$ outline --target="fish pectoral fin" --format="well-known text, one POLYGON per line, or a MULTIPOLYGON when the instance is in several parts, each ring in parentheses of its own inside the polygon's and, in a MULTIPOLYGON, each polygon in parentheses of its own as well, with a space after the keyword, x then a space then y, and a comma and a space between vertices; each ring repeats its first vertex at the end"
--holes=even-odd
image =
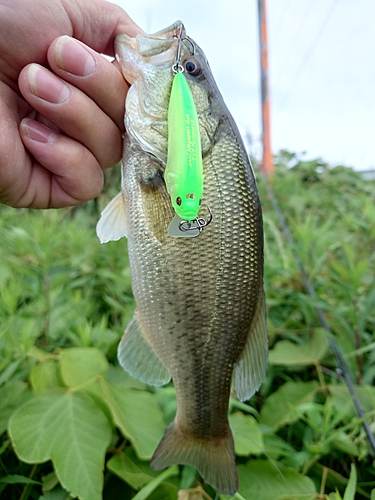
POLYGON ((120 192, 116 197, 111 200, 102 213, 96 228, 96 231, 101 243, 105 243, 109 241, 116 241, 125 236, 127 236, 126 220, 125 213, 126 215, 125 202, 122 192, 120 192))
POLYGON ((136 310, 133 317, 127 327, 118 347, 118 359, 121 366, 132 376, 148 384, 157 386, 166 384, 170 381, 171 375, 169 371, 161 361, 150 342, 143 331, 136 310))
POLYGON ((237 396, 240 401, 247 401, 258 390, 266 375, 268 355, 267 328, 265 299, 263 289, 261 289, 260 298, 258 304, 258 308, 251 326, 246 344, 240 358, 236 361, 234 371, 234 386, 237 396))
POLYGON ((190 465, 196 468, 206 482, 216 489, 219 493, 233 495, 238 491, 238 479, 235 461, 235 457, 232 433, 228 426, 228 431, 227 435, 220 438, 212 439, 198 439, 193 436, 185 436, 178 426, 175 419, 167 428, 164 435, 157 448, 151 460, 151 467, 155 470, 159 470, 175 464, 185 464, 190 465))

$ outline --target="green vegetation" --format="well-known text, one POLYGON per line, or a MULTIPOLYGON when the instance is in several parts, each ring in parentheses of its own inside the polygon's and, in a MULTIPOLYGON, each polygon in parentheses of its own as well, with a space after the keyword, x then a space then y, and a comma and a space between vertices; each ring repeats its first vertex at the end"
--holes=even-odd
MULTIPOLYGON (((0 205, 0 228, 2 236, 0 259, 0 497, 9 500, 65 500, 77 496, 82 500, 175 500, 179 489, 196 488, 199 478, 193 468, 175 466, 161 472, 154 472, 148 463, 166 425, 172 420, 176 407, 173 385, 152 389, 126 375, 116 364, 116 347, 135 306, 132 296, 125 240, 101 246, 94 233, 98 214, 97 204, 104 206, 110 195, 104 193, 99 200, 74 209, 42 211, 16 210, 0 205)), ((263 202, 266 249, 265 281, 269 319, 270 361, 267 377, 259 393, 246 405, 232 398, 230 420, 234 436, 240 482, 238 500, 313 500, 375 500, 375 467, 363 427, 335 364, 325 332, 321 329, 313 306, 322 307, 345 359, 371 427, 375 431, 375 219, 375 183, 363 181, 359 175, 346 167, 330 168, 320 160, 305 162, 285 150, 278 155, 273 186, 298 245, 298 251, 315 286, 319 300, 312 300, 304 291, 300 273, 277 223, 277 219, 260 181, 260 194, 263 202)), ((107 192, 116 192, 112 173, 107 192)), ((216 498, 211 488, 203 486, 209 497, 216 498)))

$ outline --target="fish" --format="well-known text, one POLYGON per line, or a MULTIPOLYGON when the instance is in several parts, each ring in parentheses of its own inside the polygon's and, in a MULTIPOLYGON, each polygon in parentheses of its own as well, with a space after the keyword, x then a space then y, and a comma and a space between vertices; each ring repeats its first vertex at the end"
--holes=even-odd
POLYGON ((263 235, 262 212, 253 170, 238 129, 220 94, 204 52, 187 34, 182 21, 178 22, 152 35, 137 35, 134 39, 122 33, 115 40, 116 57, 124 77, 130 85, 126 100, 125 125, 121 191, 104 210, 96 228, 101 243, 127 237, 132 286, 136 307, 133 318, 127 326, 118 348, 118 358, 121 365, 129 374, 150 385, 161 386, 173 379, 177 401, 177 412, 173 421, 167 428, 151 460, 151 465, 156 471, 175 464, 187 464, 195 467, 205 481, 222 494, 236 494, 238 484, 233 437, 228 421, 229 399, 233 388, 239 400, 248 400, 259 388, 265 377, 268 356, 266 310, 263 282, 263 235), (164 177, 168 156, 168 110, 176 63, 180 65, 188 83, 198 116, 203 172, 203 187, 201 203, 196 221, 204 221, 193 231, 183 235, 182 225, 194 226, 193 221, 181 221, 174 236, 169 233, 168 228, 176 215, 164 177))

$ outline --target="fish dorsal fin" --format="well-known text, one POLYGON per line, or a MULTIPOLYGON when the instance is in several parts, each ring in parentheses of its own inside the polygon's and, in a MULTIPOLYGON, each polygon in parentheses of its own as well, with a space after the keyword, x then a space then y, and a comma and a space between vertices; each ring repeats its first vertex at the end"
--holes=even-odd
POLYGON ((119 345, 118 350, 118 359, 122 367, 132 376, 148 384, 157 386, 166 384, 170 381, 171 375, 169 371, 161 361, 143 330, 138 317, 137 311, 135 311, 133 318, 127 327, 119 345))
POLYGON ((237 396, 240 401, 244 401, 249 400, 254 393, 258 390, 265 377, 267 365, 268 353, 267 332, 266 311, 264 292, 261 289, 257 310, 253 321, 251 327, 246 344, 240 357, 235 364, 234 375, 234 386, 237 396))
POLYGON ((96 228, 96 231, 101 243, 105 243, 109 241, 116 241, 125 236, 127 236, 126 220, 125 213, 126 215, 125 202, 121 191, 115 198, 111 200, 102 213, 96 228))

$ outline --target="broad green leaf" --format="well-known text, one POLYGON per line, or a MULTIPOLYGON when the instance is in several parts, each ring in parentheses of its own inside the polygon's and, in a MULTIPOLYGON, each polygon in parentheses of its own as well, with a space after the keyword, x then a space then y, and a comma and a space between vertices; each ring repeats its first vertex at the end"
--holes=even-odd
POLYGON ((280 437, 275 434, 266 434, 263 436, 265 452, 268 457, 277 460, 281 456, 289 456, 295 453, 294 448, 288 443, 280 437))
MULTIPOLYGON (((328 385, 329 391, 332 397, 332 403, 335 409, 338 411, 344 410, 348 406, 348 401, 352 400, 351 396, 345 384, 341 384, 339 385, 328 385)), ((353 387, 355 387, 357 394, 365 412, 367 412, 375 410, 375 387, 367 385, 360 386, 356 385, 353 387)), ((355 408, 353 403, 352 406, 351 413, 355 415, 355 408)))
POLYGON ((103 379, 100 382, 102 390, 102 396, 109 408, 115 423, 126 437, 131 441, 137 454, 141 459, 146 460, 150 459, 164 433, 165 427, 162 414, 155 395, 148 392, 129 389, 122 387, 119 385, 114 385, 103 379))
POLYGON ((75 388, 92 380, 94 382, 97 377, 105 374, 108 369, 108 362, 105 356, 99 349, 92 347, 75 347, 77 348, 62 349, 60 356, 60 365, 61 373, 64 383, 69 387, 75 388))
POLYGON ((138 490, 159 474, 152 470, 148 462, 141 468, 128 456, 123 452, 112 457, 106 464, 108 469, 122 479, 134 489, 138 490))
POLYGON ((5 282, 6 280, 12 276, 12 272, 11 268, 6 265, 2 263, 0 263, 0 286, 2 286, 5 282))
POLYGON ((273 350, 270 351, 269 360, 270 364, 292 366, 303 366, 315 364, 323 358, 329 346, 329 343, 326 332, 322 329, 316 329, 312 338, 307 344, 299 345, 289 341, 290 340, 283 340, 278 342, 273 350))
POLYGON ((253 417, 249 415, 246 416, 239 412, 229 415, 229 422, 233 435, 236 455, 241 456, 247 456, 251 454, 260 454, 264 449, 262 434, 259 425, 253 417))
MULTIPOLYGON (((221 495, 219 496, 219 500, 246 500, 241 494, 237 492, 234 496, 230 495, 221 495)), ((199 500, 201 500, 200 498, 199 500)))
POLYGON ((147 500, 176 500, 178 496, 179 492, 179 489, 175 485, 168 483, 163 483, 155 489, 147 498, 147 500))
POLYGON ((22 362, 24 360, 20 359, 17 359, 19 360, 14 361, 11 363, 1 372, 0 377, 0 386, 7 382, 16 371, 22 362))
POLYGON ((168 424, 172 422, 176 414, 177 409, 177 405, 176 394, 175 389, 173 385, 166 386, 161 386, 157 387, 155 392, 159 406, 161 407, 164 417, 164 421, 168 424))
POLYGON ((32 367, 30 374, 30 382, 36 394, 40 395, 41 394, 54 387, 62 385, 60 379, 58 371, 59 367, 57 361, 53 359, 48 359, 44 362, 38 363, 32 367))
POLYGON ((42 362, 55 357, 54 355, 43 350, 39 348, 34 345, 35 346, 31 346, 31 347, 27 353, 28 356, 42 362))
POLYGON ((124 370, 119 366, 115 366, 110 364, 108 371, 106 375, 106 379, 110 382, 114 384, 120 384, 125 387, 136 389, 140 389, 142 390, 147 388, 146 384, 137 379, 132 377, 124 370))
POLYGON ((0 478, 0 483, 13 484, 34 484, 39 485, 43 484, 37 481, 36 481, 24 476, 16 474, 12 474, 14 475, 9 475, 1 477, 0 478))
MULTIPOLYGON (((145 500, 149 498, 151 493, 165 480, 172 476, 178 475, 179 469, 177 465, 173 465, 175 466, 170 467, 164 471, 156 477, 141 489, 133 498, 133 500, 145 500)), ((167 497, 166 499, 160 496, 160 500, 173 500, 177 497, 167 497)), ((156 500, 156 497, 153 499, 156 500)))
POLYGON ((283 426, 294 422, 299 419, 299 413, 297 410, 298 406, 308 402, 312 402, 319 384, 315 381, 309 382, 287 382, 275 392, 269 396, 262 408, 260 415, 260 423, 271 427, 275 430, 283 426))
POLYGON ((357 473, 355 465, 352 462, 351 466, 351 470, 349 479, 345 492, 343 499, 344 500, 355 500, 355 496, 357 483, 357 473))
POLYGON ((51 459, 61 483, 67 491, 83 500, 101 500, 101 493, 103 485, 103 472, 105 451, 111 439, 112 434, 108 420, 89 395, 83 392, 71 393, 56 390, 53 394, 46 395, 30 400, 14 413, 9 424, 9 433, 12 439, 16 452, 20 459, 28 463, 42 463, 51 459))
POLYGON ((57 487, 53 491, 47 492, 41 497, 39 497, 39 500, 69 500, 73 498, 73 497, 69 495, 69 493, 61 488, 57 487))
POLYGON ((57 476, 55 472, 52 472, 42 477, 43 485, 42 489, 43 493, 49 492, 50 491, 54 489, 59 483, 58 477, 57 476))
POLYGON ((312 495, 313 494, 289 494, 287 495, 281 495, 275 500, 316 500, 316 494, 312 495))
POLYGON ((312 500, 315 498, 316 490, 314 483, 311 479, 298 473, 295 469, 289 468, 279 462, 267 460, 254 460, 245 465, 238 465, 239 483, 239 492, 245 499, 280 500, 284 498, 293 499, 303 495, 306 500, 312 500))
POLYGON ((251 414, 259 418, 259 414, 253 407, 234 398, 230 398, 229 402, 229 406, 230 410, 234 409, 239 410, 246 413, 247 414, 251 414))
POLYGON ((6 439, 7 440, 4 440, 0 447, 0 455, 2 455, 7 449, 10 443, 10 440, 6 439))
POLYGON ((347 434, 343 432, 340 432, 336 434, 334 438, 329 441, 338 449, 349 455, 354 456, 352 457, 357 457, 359 456, 359 452, 358 448, 354 442, 353 441, 347 434))
POLYGON ((6 384, 0 388, 0 435, 5 431, 8 425, 8 421, 11 416, 14 412, 19 407, 32 397, 31 393, 28 389, 26 383, 21 381, 17 381, 6 384))
POLYGON ((181 477, 180 485, 180 489, 183 490, 191 488, 195 482, 197 477, 197 469, 194 467, 189 465, 185 465, 182 470, 181 477))
POLYGON ((372 489, 371 492, 371 500, 375 500, 375 489, 372 489))

